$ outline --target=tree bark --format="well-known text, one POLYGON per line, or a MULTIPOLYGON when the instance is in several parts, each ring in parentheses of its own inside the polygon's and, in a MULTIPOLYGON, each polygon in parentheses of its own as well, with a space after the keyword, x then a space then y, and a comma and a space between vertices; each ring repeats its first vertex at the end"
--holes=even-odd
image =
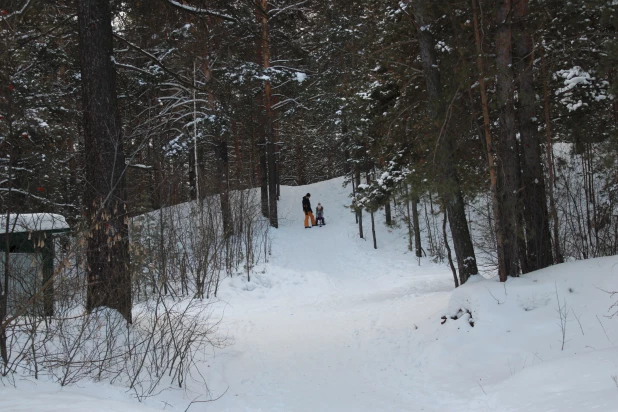
MULTIPOLYGON (((478 274, 478 270, 473 246, 465 212, 465 206, 462 193, 458 189, 451 198, 443 196, 447 201, 447 209, 449 216, 449 223, 458 266, 460 280, 460 284, 464 284, 468 279, 472 275, 478 274)), ((451 177, 452 181, 459 183, 456 177, 451 177)))
POLYGON ((392 214, 390 202, 390 196, 386 204, 385 205, 385 216, 386 224, 390 226, 391 224, 392 226, 392 214))
MULTIPOLYGON (((6 320, 8 313, 9 286, 10 270, 10 243, 11 233, 10 224, 13 211, 12 192, 14 177, 13 171, 17 158, 14 153, 19 150, 14 150, 15 144, 10 144, 7 150, 9 159, 7 168, 5 169, 7 182, 7 191, 5 197, 4 207, 5 215, 5 228, 4 275, 3 279, 0 278, 0 356, 5 366, 8 365, 9 360, 6 327, 7 327, 6 320)), ((7 140, 12 143, 14 134, 13 105, 13 96, 11 91, 8 97, 7 120, 9 132, 7 140)))
MULTIPOLYGON (((265 132, 266 138, 266 147, 268 167, 268 201, 270 226, 278 228, 277 191, 277 177, 276 154, 274 130, 274 116, 272 108, 272 99, 271 84, 269 80, 264 80, 264 99, 266 122, 266 128, 265 132)), ((261 9, 259 12, 262 31, 261 36, 262 66, 266 71, 270 66, 270 44, 268 12, 268 0, 261 0, 261 9)))
POLYGON ((413 250, 413 240, 412 219, 410 205, 410 199, 408 187, 407 183, 404 182, 406 211, 407 211, 406 217, 408 233, 408 250, 411 251, 413 250))
POLYGON ((296 144, 297 166, 296 164, 297 182, 298 185, 305 185, 306 183, 305 175, 304 170, 304 155, 303 146, 299 141, 296 144))
POLYGON ((456 288, 460 286, 458 279, 456 270, 453 263, 451 250, 449 245, 448 238, 446 230, 446 225, 448 217, 448 213, 447 208, 444 208, 444 215, 442 227, 442 231, 444 242, 445 247, 447 251, 447 258, 453 275, 454 283, 456 288))
POLYGON ((500 214, 504 249, 505 273, 500 273, 500 281, 506 281, 507 276, 519 276, 517 233, 517 199, 519 187, 519 160, 515 130, 514 94, 511 43, 511 24, 512 0, 501 0, 498 9, 496 19, 497 27, 496 44, 497 90, 496 94, 499 111, 499 141, 498 148, 499 169, 502 173, 498 175, 500 185, 499 192, 502 209, 500 214))
MULTIPOLYGON (((441 174, 440 194, 447 207, 450 218, 449 222, 459 268, 461 285, 471 276, 478 273, 478 271, 474 249, 467 222, 464 203, 455 167, 452 160, 452 155, 455 150, 451 134, 447 131, 442 137, 442 141, 438 143, 436 156, 440 163, 439 167, 441 174)), ((429 23, 426 3, 421 0, 415 0, 412 4, 413 6, 424 76, 426 81, 432 115, 435 123, 436 131, 440 130, 439 126, 445 115, 446 110, 444 98, 442 95, 440 74, 435 51, 435 42, 430 31, 422 29, 429 23)))
POLYGON ((274 131, 275 139, 274 149, 275 151, 276 173, 276 188, 277 200, 279 200, 281 195, 281 174, 280 169, 281 155, 280 148, 282 144, 280 141, 278 130, 275 127, 274 131))
POLYGON ((196 170, 195 159, 194 153, 190 153, 188 157, 189 159, 189 181, 190 189, 189 187, 190 195, 190 200, 197 200, 196 170))
POLYGON ((413 226, 415 242, 415 249, 416 257, 421 258, 422 256, 422 249, 420 227, 420 223, 418 210, 419 198, 417 194, 413 193, 412 198, 412 212, 413 226))
POLYGON ((244 185, 241 184, 242 176, 242 155, 240 149, 237 122, 234 121, 232 125, 233 129, 234 142, 235 158, 235 166, 236 182, 235 189, 240 190, 244 188, 244 185))
POLYGON ((559 228, 559 224, 553 189, 555 186, 554 167, 553 158, 552 133, 549 104, 549 89, 544 49, 541 55, 541 61, 543 81, 544 109, 546 136, 547 166, 549 179, 548 186, 548 190, 550 202, 550 211, 553 222, 553 250, 554 258, 556 263, 562 263, 563 259, 560 247, 559 228))
MULTIPOLYGON (((359 207, 356 214, 358 219, 359 235, 360 238, 364 238, 363 227, 362 213, 362 209, 360 208, 359 207)), ((356 189, 361 183, 361 178, 360 169, 358 165, 355 165, 355 175, 356 189)))
POLYGON ((538 124, 535 113, 536 96, 533 83, 533 73, 532 69, 534 58, 531 38, 527 31, 526 21, 529 15, 528 6, 528 0, 515 0, 514 14, 516 35, 515 40, 515 48, 517 76, 519 85, 518 96, 519 123, 522 154, 522 173, 524 214, 526 242, 526 254, 527 270, 532 271, 550 266, 553 262, 552 249, 550 234, 545 184, 541 161, 541 151, 538 133, 538 124))
POLYGON ((265 130, 262 122, 258 120, 260 122, 258 130, 259 134, 257 143, 259 155, 259 164, 258 171, 260 184, 261 206, 262 215, 267 218, 269 217, 269 194, 268 187, 267 156, 266 141, 265 130))
POLYGON ((255 162, 256 156, 256 151, 257 147, 256 142, 256 126, 254 116, 252 112, 251 119, 251 144, 249 152, 249 161, 250 165, 249 169, 249 187, 253 188, 257 186, 257 177, 259 169, 259 165, 255 162))
POLYGON ((131 323, 131 282, 129 268, 128 225, 124 171, 125 161, 120 117, 117 104, 115 67, 113 61, 113 44, 110 2, 106 0, 79 0, 78 5, 78 14, 83 110, 86 178, 84 197, 84 207, 89 231, 87 246, 87 271, 88 285, 86 309, 90 311, 97 307, 104 306, 115 309, 122 314, 127 321, 131 323))
POLYGON ((370 212, 372 228, 372 232, 373 242, 374 249, 377 249, 377 240, 376 236, 375 225, 374 212, 370 212))
POLYGON ((221 139, 215 143, 214 149, 218 174, 217 179, 219 187, 220 205, 221 205, 223 229, 225 237, 227 237, 233 233, 233 227, 231 207, 229 195, 229 164, 228 145, 226 139, 221 139))
MULTIPOLYGON (((268 171, 267 156, 265 115, 264 111, 265 105, 265 99, 264 90, 256 95, 256 106, 257 142, 257 147, 259 156, 257 172, 260 184, 261 212, 264 217, 269 218, 268 171)), ((257 60, 257 64, 263 64, 264 56, 263 43, 262 34, 256 40, 257 60)), ((256 4, 255 12, 258 23, 262 25, 258 4, 256 4)))
POLYGON ((494 217, 494 230, 496 238, 498 262, 498 272, 501 279, 506 272, 504 253, 503 234, 500 203, 497 191, 497 175, 495 163, 495 152, 491 133, 490 124, 488 99, 486 92, 485 75, 481 34, 481 29, 479 25, 479 20, 477 4, 477 0, 472 0, 476 50, 477 54, 477 66, 479 77, 479 88, 481 99, 483 118, 483 124, 490 177, 490 187, 492 202, 492 210, 494 217))
MULTIPOLYGON (((377 240, 376 236, 375 225, 374 212, 372 211, 370 212, 371 222, 372 235, 373 241, 374 249, 377 249, 377 240)), ((371 184, 371 180, 369 171, 368 173, 367 171, 366 176, 367 183, 370 187, 371 184)))

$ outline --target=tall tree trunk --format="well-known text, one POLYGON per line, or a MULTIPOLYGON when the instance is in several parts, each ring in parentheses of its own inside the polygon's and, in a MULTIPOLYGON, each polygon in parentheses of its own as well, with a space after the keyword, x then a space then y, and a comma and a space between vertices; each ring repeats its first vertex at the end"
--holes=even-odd
POLYGON ((235 166, 236 182, 235 189, 241 190, 245 187, 241 184, 242 176, 242 155, 240 150, 237 121, 236 123, 234 120, 233 125, 234 144, 235 154, 235 166))
MULTIPOLYGON (((351 173, 351 168, 348 161, 346 161, 350 158, 350 154, 349 150, 346 149, 344 152, 344 157, 346 160, 343 165, 343 171, 345 175, 351 173)), ((342 134, 344 133, 346 132, 342 132, 342 134)))
POLYGON ((229 195, 229 164, 228 145, 225 138, 215 142, 214 149, 217 168, 217 178, 219 189, 220 202, 222 214, 223 231, 226 238, 233 233, 233 227, 231 207, 229 195))
MULTIPOLYGON (((12 208, 13 169, 16 159, 14 155, 13 145, 11 144, 8 149, 9 160, 5 175, 7 180, 7 191, 5 195, 4 210, 6 214, 4 217, 5 230, 4 234, 5 238, 4 263, 4 276, 0 280, 0 357, 5 367, 9 364, 9 355, 7 342, 6 323, 8 312, 8 301, 10 292, 9 287, 9 279, 11 275, 10 256, 11 220, 12 208)), ((12 94, 9 94, 9 100, 7 119, 9 126, 9 133, 8 138, 12 140, 13 137, 12 94)), ((19 216, 16 213, 15 219, 19 216)))
MULTIPOLYGON (((5 367, 7 366, 9 361, 6 329, 7 325, 5 324, 8 312, 9 287, 10 269, 10 218, 12 210, 10 208, 11 184, 9 180, 8 197, 6 205, 7 206, 5 218, 5 240, 4 263, 4 275, 3 279, 0 279, 0 357, 5 367)), ((12 165, 10 165, 8 169, 12 169, 12 165)), ((9 173, 9 179, 11 179, 11 175, 9 173)))
MULTIPOLYGON (((518 192, 517 203, 517 231, 518 253, 518 257, 520 268, 521 273, 527 273, 531 271, 529 268, 527 256, 527 246, 525 229, 524 204, 524 200, 522 195, 522 191, 518 192)), ((518 152, 520 153, 520 157, 522 156, 521 151, 521 145, 518 145, 518 152)))
POLYGON ((447 251, 447 257, 451 271, 453 275, 455 286, 456 288, 460 286, 456 270, 453 263, 451 250, 449 245, 447 232, 446 229, 446 225, 448 217, 448 211, 446 207, 444 207, 444 215, 442 227, 442 231, 444 242, 445 247, 447 251))
MULTIPOLYGON (((151 206, 154 211, 160 208, 164 202, 164 172, 165 158, 162 150, 158 150, 161 148, 161 135, 159 135, 154 139, 152 141, 152 146, 156 149, 152 150, 151 162, 154 166, 150 174, 152 182, 151 185, 151 206)), ((165 200, 169 203, 169 198, 165 200)))
POLYGON ((106 0, 79 0, 78 5, 78 15, 83 108, 84 114, 85 170, 86 177, 84 205, 89 232, 87 246, 87 270, 88 284, 86 309, 90 311, 97 307, 104 306, 115 309, 131 323, 131 282, 129 270, 128 225, 124 172, 125 162, 120 116, 117 105, 116 84, 116 75, 112 57, 113 45, 110 2, 106 0))
MULTIPOLYGON (((268 175, 267 153, 266 142, 266 134, 265 115, 264 111, 265 105, 265 99, 264 92, 262 89, 261 93, 257 93, 256 98, 256 109, 257 139, 257 147, 259 156, 257 172, 260 185, 261 209, 262 215, 267 218, 269 217, 268 175)), ((262 64, 264 56, 262 35, 256 39, 257 61, 258 66, 262 64)), ((258 4, 256 4, 255 12, 258 23, 261 24, 261 16, 258 4)), ((256 130, 254 128, 254 136, 256 130)))
POLYGON ((377 249, 377 240, 376 236, 375 225, 374 212, 370 212, 371 219, 372 231, 373 243, 374 249, 377 249))
POLYGON ((498 175, 501 186, 499 191, 502 209, 500 215, 502 221, 505 268, 506 272, 500 274, 500 281, 506 281, 506 276, 519 276, 517 233, 517 199, 519 187, 519 160, 515 129, 514 95, 511 44, 511 0, 500 0, 496 17, 497 27, 496 44, 497 90, 496 94, 499 111, 499 141, 498 148, 499 169, 502 172, 498 175))
POLYGON ((200 188, 204 174, 199 171, 204 172, 199 161, 199 154, 197 134, 197 107, 196 92, 195 88, 196 84, 196 63, 194 59, 193 64, 193 84, 194 88, 192 92, 193 98, 193 145, 194 167, 195 194, 199 207, 200 217, 203 213, 203 195, 201 186, 200 188))
MULTIPOLYGON (((356 214, 358 219, 359 235, 360 238, 364 238, 363 227, 362 213, 362 209, 360 208, 359 207, 356 214)), ((358 165, 355 165, 355 172, 354 170, 355 176, 356 188, 358 188, 361 183, 361 178, 360 169, 358 165)))
POLYGON ((386 204, 385 205, 385 216, 386 224, 390 226, 391 224, 392 226, 392 214, 390 200, 390 196, 386 204))
MULTIPOLYGON (((269 214, 270 226, 277 228, 278 226, 277 193, 277 177, 276 154, 274 130, 274 116, 272 108, 272 98, 271 85, 269 80, 264 80, 264 99, 266 122, 266 146, 268 166, 268 196, 269 214)), ((266 71, 270 66, 270 44, 268 10, 269 5, 267 0, 261 0, 261 9, 259 12, 262 31, 261 34, 262 66, 266 71)))
MULTIPOLYGON (((355 175, 353 171, 352 171, 351 175, 351 179, 353 194, 353 199, 356 199, 356 190, 355 175)), ((355 215, 355 223, 358 224, 358 212, 356 212, 355 215)))
POLYGON ((256 158, 256 151, 257 147, 256 142, 256 126, 253 112, 250 119, 251 123, 251 135, 250 150, 248 150, 249 157, 249 161, 248 182, 249 188, 253 188, 257 187, 257 173, 258 165, 255 160, 256 158))
POLYGON ((196 176, 196 168, 195 157, 194 153, 190 153, 188 157, 189 159, 189 181, 190 189, 189 187, 190 195, 190 200, 197 200, 197 192, 196 187, 197 189, 196 176))
POLYGON ((517 76, 519 82, 518 101, 520 136, 522 152, 522 173, 524 214, 526 241, 526 258, 528 270, 532 271, 550 266, 553 261, 544 177, 541 162, 541 151, 538 133, 538 124, 535 111, 536 97, 533 81, 533 65, 534 57, 531 38, 527 31, 528 5, 528 0, 514 0, 514 14, 516 35, 515 40, 515 48, 517 76))
POLYGON ((254 188, 257 187, 258 176, 259 166, 255 159, 259 156, 256 155, 256 149, 258 148, 256 142, 256 126, 254 113, 251 113, 251 143, 249 152, 249 175, 248 177, 249 181, 248 183, 250 188, 254 188))
POLYGON ((281 184, 280 171, 281 153, 280 148, 282 144, 281 144, 278 131, 275 127, 274 131, 275 137, 275 142, 274 146, 275 150, 276 170, 276 188, 277 200, 279 200, 281 195, 281 184))
MULTIPOLYGON (((152 162, 155 166, 152 174, 154 182, 153 195, 154 210, 159 210, 159 281, 163 283, 164 294, 168 295, 167 264, 167 254, 165 248, 166 241, 165 232, 165 221, 163 209, 164 205, 169 204, 169 194, 166 199, 164 192, 164 178, 163 174, 164 170, 165 158, 164 154, 162 150, 155 150, 152 162)), ((158 135, 154 147, 158 149, 161 148, 161 135, 158 135)))
MULTIPOLYGON (((377 240, 376 236, 375 225, 374 212, 372 211, 370 212, 371 222, 372 235, 373 241, 374 249, 377 249, 377 240)), ((367 184, 371 186, 371 181, 370 174, 369 172, 366 172, 366 176, 367 184)))
POLYGON ((491 133, 490 124, 488 99, 486 92, 485 75, 481 34, 481 29, 479 25, 479 20, 477 4, 477 0, 472 0, 472 6, 474 17, 474 22, 475 40, 477 56, 477 66, 479 77, 479 86, 481 99, 483 118, 483 124, 490 177, 490 187, 492 203, 492 210, 494 217, 494 229, 496 238, 498 262, 498 272, 501 280, 507 274, 504 257, 503 231, 502 227, 501 208, 497 190, 497 175, 495 163, 495 152, 491 133))
MULTIPOLYGON (((478 270, 473 245, 468 226, 465 211, 465 207, 456 170, 451 157, 454 151, 454 146, 451 133, 445 131, 442 141, 438 144, 436 156, 440 163, 439 168, 441 172, 441 197, 446 204, 450 218, 449 222, 462 284, 472 275, 478 274, 478 270)), ((429 23, 427 9, 428 5, 421 0, 415 0, 412 4, 413 6, 424 75, 426 81, 429 98, 436 129, 438 135, 441 121, 445 116, 446 110, 444 96, 442 96, 440 73, 435 52, 435 42, 430 31, 421 29, 429 23)))
POLYGON ((548 184, 548 189, 550 204, 550 212, 553 223, 553 250, 554 258, 556 263, 562 263, 563 259, 559 243, 560 239, 559 234, 559 224, 554 195, 555 180, 554 173, 552 134, 549 101, 549 89, 544 48, 541 55, 541 62, 543 81, 544 111, 546 135, 547 165, 549 181, 548 184))
MULTIPOLYGON (((447 209, 449 216, 449 226, 453 240, 453 245, 455 250, 461 284, 465 283, 471 275, 478 274, 478 270, 473 246, 465 212, 465 206, 462 193, 458 189, 451 198, 444 196, 443 197, 447 202, 447 209)), ((452 177, 452 181, 459 183, 456 177, 452 177)))
POLYGON ((300 142, 296 142, 296 146, 297 164, 296 168, 297 176, 297 185, 305 185, 306 183, 305 175, 304 170, 304 159, 303 146, 300 142))
POLYGON ((409 191, 407 183, 404 183, 405 195, 405 201, 407 214, 406 215, 407 220, 408 236, 408 250, 411 251, 413 250, 413 241, 412 218, 410 206, 410 200, 409 191))
POLYGON ((421 258, 422 256, 422 249, 420 227, 420 223, 418 209, 419 200, 419 196, 415 193, 413 193, 412 198, 412 212, 413 226, 415 242, 415 249, 416 257, 421 258))
POLYGON ((269 217, 269 201, 268 182, 267 159, 266 139, 265 132, 262 121, 258 120, 259 123, 258 132, 259 133, 257 142, 259 155, 259 163, 258 172, 260 184, 261 206, 262 215, 267 218, 269 217))

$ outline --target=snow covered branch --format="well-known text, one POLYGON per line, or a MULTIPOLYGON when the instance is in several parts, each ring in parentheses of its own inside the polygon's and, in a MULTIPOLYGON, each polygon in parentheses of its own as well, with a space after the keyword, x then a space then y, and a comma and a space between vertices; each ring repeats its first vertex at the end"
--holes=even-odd
POLYGON ((305 0, 292 5, 278 9, 272 9, 271 12, 273 13, 270 17, 271 19, 284 12, 288 10, 302 5, 309 2, 305 0))
POLYGON ((20 194, 32 198, 36 199, 44 203, 59 207, 68 207, 73 208, 77 210, 79 208, 73 204, 63 204, 54 202, 46 198, 35 195, 27 191, 13 187, 11 188, 0 188, 0 192, 10 192, 20 194))
POLYGON ((14 16, 23 14, 27 8, 28 8, 32 1, 33 0, 27 0, 21 9, 10 13, 3 18, 8 19, 14 16))
POLYGON ((138 72, 144 74, 148 76, 156 76, 156 74, 150 72, 132 65, 120 63, 115 60, 114 59, 114 63, 116 67, 138 72))
POLYGON ((225 14, 210 10, 188 5, 183 4, 178 1, 174 0, 166 0, 169 4, 177 8, 194 14, 203 15, 207 15, 220 18, 225 20, 230 21, 236 22, 236 19, 231 16, 225 14))
POLYGON ((113 36, 128 45, 132 49, 142 54, 148 58, 156 64, 166 73, 175 79, 179 82, 184 86, 190 89, 194 89, 196 87, 190 82, 186 81, 181 78, 179 74, 167 68, 157 57, 143 49, 137 46, 120 36, 114 33, 113 36))

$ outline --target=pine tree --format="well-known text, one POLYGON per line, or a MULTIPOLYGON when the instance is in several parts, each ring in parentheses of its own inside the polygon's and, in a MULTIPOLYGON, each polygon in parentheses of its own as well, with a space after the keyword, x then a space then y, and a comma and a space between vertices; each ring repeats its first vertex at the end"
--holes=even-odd
POLYGON ((129 271, 128 224, 125 185, 125 160, 122 129, 117 103, 116 76, 113 58, 112 14, 109 2, 105 0, 79 0, 78 10, 81 71, 84 118, 84 131, 86 167, 84 203, 88 236, 87 257, 88 296, 86 306, 89 311, 101 306, 113 308, 120 312, 127 321, 131 323, 131 280, 129 271))

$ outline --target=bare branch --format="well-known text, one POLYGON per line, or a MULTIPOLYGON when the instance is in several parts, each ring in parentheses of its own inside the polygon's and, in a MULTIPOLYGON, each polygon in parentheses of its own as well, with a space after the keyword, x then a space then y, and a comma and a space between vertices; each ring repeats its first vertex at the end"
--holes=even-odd
POLYGON ((189 12, 193 14, 202 15, 208 15, 213 17, 217 17, 228 21, 237 22, 237 20, 231 16, 225 14, 210 10, 188 5, 183 4, 175 0, 167 0, 167 3, 179 9, 189 12))
POLYGON ((275 13, 268 17, 271 19, 284 12, 292 8, 300 6, 308 2, 309 1, 305 0, 292 5, 278 9, 273 9, 270 11, 275 13))
POLYGON ((164 71, 179 82, 184 86, 190 89, 194 89, 201 90, 197 88, 190 82, 183 80, 179 74, 169 69, 164 65, 162 61, 152 54, 130 42, 117 34, 114 33, 113 36, 126 44, 131 48, 136 51, 137 51, 148 58, 156 64, 164 71))
POLYGON ((21 9, 8 14, 4 18, 5 20, 10 18, 14 16, 23 14, 27 8, 28 8, 31 3, 32 0, 27 0, 21 9))

